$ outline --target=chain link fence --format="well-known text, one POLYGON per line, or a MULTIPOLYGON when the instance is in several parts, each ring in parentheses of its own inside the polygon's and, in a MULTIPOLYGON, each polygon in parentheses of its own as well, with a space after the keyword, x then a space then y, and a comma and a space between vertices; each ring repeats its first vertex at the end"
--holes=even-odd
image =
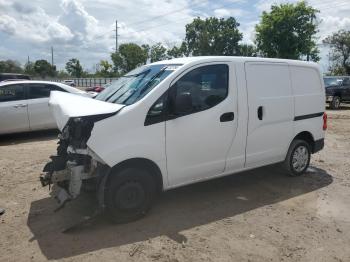
POLYGON ((75 86, 78 87, 84 88, 89 87, 102 86, 106 84, 110 83, 118 79, 119 78, 79 78, 61 79, 49 79, 45 78, 47 79, 37 79, 40 80, 50 81, 57 82, 62 82, 62 83, 66 80, 70 80, 74 81, 75 86))

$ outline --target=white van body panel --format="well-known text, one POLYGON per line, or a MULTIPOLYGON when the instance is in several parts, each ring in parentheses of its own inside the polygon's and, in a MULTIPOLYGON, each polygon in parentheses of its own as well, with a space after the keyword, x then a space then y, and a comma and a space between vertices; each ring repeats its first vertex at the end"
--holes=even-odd
POLYGON ((290 60, 237 57, 191 57, 158 62, 154 64, 183 64, 141 99, 134 104, 126 106, 76 97, 58 97, 56 94, 50 103, 54 109, 56 120, 60 119, 60 128, 64 127, 70 117, 119 112, 94 124, 87 146, 102 162, 111 168, 126 160, 137 158, 143 158, 151 161, 158 166, 162 174, 164 190, 253 168, 283 161, 293 138, 301 132, 309 132, 315 140, 324 138, 322 116, 296 120, 296 116, 305 116, 324 112, 325 105, 324 90, 320 72, 316 64, 290 60), (182 76, 193 69, 210 64, 227 64, 229 68, 229 87, 228 96, 218 104, 206 110, 145 126, 145 118, 152 105, 182 76), (229 122, 220 122, 220 116, 227 112, 234 112, 234 120, 229 122), (258 117, 257 110, 261 105, 263 116, 261 121, 258 117), (63 105, 62 101, 69 99, 70 103, 63 105))
POLYGON ((289 146, 289 142, 294 133, 293 127, 294 111, 294 104, 289 69, 287 63, 255 62, 245 62, 245 68, 247 87, 249 113, 246 156, 246 167, 256 167, 282 161, 289 146), (262 114, 262 119, 258 119, 258 111, 260 107, 262 114))

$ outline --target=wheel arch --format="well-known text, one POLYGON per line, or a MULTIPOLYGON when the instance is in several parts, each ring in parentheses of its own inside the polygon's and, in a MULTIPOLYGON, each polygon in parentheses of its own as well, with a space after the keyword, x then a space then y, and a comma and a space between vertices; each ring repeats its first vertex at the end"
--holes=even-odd
POLYGON ((148 170, 152 176, 155 180, 157 191, 157 192, 161 192, 163 190, 164 186, 163 181, 163 177, 160 169, 157 164, 153 161, 145 158, 133 158, 125 160, 124 160, 111 168, 106 181, 107 185, 112 176, 117 175, 119 171, 127 167, 134 167, 148 170))
POLYGON ((301 131, 303 132, 299 132, 292 140, 290 144, 295 140, 298 139, 303 140, 309 144, 311 149, 312 154, 313 153, 315 148, 315 140, 311 132, 307 131, 301 131))

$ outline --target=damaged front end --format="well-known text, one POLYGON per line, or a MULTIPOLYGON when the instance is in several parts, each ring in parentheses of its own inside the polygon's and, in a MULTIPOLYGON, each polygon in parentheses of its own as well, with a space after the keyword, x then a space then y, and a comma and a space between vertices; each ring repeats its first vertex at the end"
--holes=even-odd
POLYGON ((53 184, 59 188, 55 196, 59 204, 59 208, 63 207, 66 202, 76 198, 80 193, 83 186, 92 186, 97 188, 103 176, 108 168, 87 146, 87 142, 91 134, 95 122, 111 116, 116 113, 110 113, 101 115, 78 117, 70 118, 58 137, 59 139, 57 150, 57 154, 50 157, 51 161, 46 164, 43 170, 44 173, 40 176, 40 179, 42 186, 50 186, 53 184))

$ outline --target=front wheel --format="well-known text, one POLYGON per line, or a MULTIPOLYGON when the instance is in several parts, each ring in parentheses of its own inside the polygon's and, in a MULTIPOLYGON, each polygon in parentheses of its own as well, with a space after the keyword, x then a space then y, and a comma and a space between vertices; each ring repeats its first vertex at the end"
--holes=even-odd
POLYGON ((127 223, 138 219, 144 216, 150 208, 154 198, 156 190, 155 182, 152 175, 146 171, 135 168, 125 168, 112 177, 106 189, 106 205, 107 211, 112 219, 116 223, 127 223))
POLYGON ((303 140, 295 139, 291 144, 288 151, 284 164, 285 169, 287 170, 290 176, 299 176, 303 174, 305 172, 309 165, 311 157, 311 153, 310 146, 308 143, 303 140))
POLYGON ((341 100, 339 96, 334 96, 333 99, 330 104, 330 108, 332 109, 336 109, 336 110, 340 108, 341 100))

